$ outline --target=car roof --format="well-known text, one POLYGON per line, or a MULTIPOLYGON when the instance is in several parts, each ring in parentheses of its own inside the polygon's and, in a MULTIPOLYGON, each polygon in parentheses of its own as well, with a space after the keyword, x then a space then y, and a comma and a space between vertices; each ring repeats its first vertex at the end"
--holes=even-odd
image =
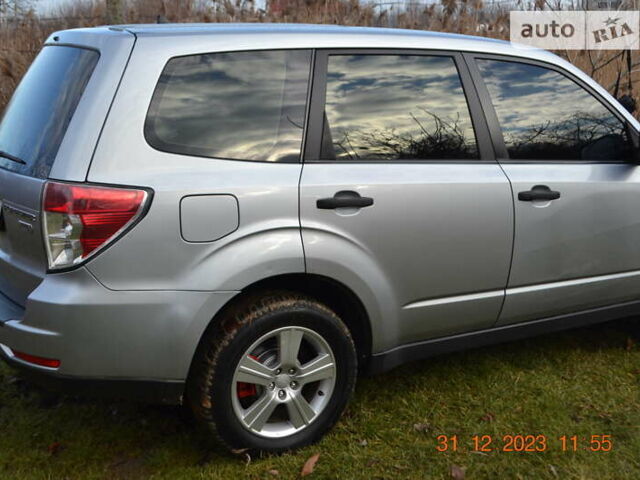
POLYGON ((394 38, 407 37, 419 38, 426 41, 441 42, 477 42, 479 47, 490 45, 501 45, 507 48, 512 47, 508 41, 476 36, 431 31, 388 28, 311 24, 248 23, 168 23, 164 24, 136 24, 112 26, 111 29, 121 29, 139 36, 171 37, 192 35, 251 34, 270 34, 295 35, 306 34, 318 37, 340 35, 346 40, 366 36, 374 36, 386 39, 392 44, 394 38))
POLYGON ((551 52, 538 48, 512 43, 508 41, 478 36, 431 31, 388 28, 312 24, 272 23, 166 23, 164 24, 136 24, 109 26, 109 30, 121 30, 146 39, 172 39, 176 42, 188 41, 188 38, 199 39, 210 38, 213 42, 217 38, 233 37, 260 38, 260 49, 271 48, 282 48, 282 41, 296 41, 305 38, 300 48, 417 48, 489 53, 517 56, 545 61, 556 64, 563 63, 562 59, 551 52))
POLYGON ((474 39, 481 42, 503 43, 508 44, 509 42, 490 38, 466 35, 431 31, 390 28, 332 25, 320 24, 268 23, 163 23, 159 24, 135 24, 114 26, 111 28, 121 28, 137 35, 145 35, 168 36, 209 33, 213 34, 226 33, 292 33, 358 35, 375 35, 390 36, 407 35, 425 37, 456 39, 474 39))
POLYGON ((64 34, 68 39, 69 33, 73 35, 72 40, 85 40, 90 37, 115 34, 119 32, 134 35, 138 38, 156 42, 161 39, 168 40, 162 44, 195 44, 205 42, 210 45, 223 45, 227 48, 229 41, 245 44, 244 40, 251 39, 254 49, 290 48, 293 43, 299 48, 333 48, 430 49, 490 53, 517 56, 541 60, 558 64, 561 59, 552 53, 542 49, 511 43, 507 41, 484 37, 431 31, 388 28, 343 26, 334 25, 261 23, 167 23, 163 24, 133 24, 74 29, 53 33, 48 39, 64 34))
POLYGON ((431 31, 388 28, 344 26, 337 25, 260 23, 167 23, 163 24, 135 24, 93 28, 87 30, 97 30, 107 28, 112 31, 120 30, 148 40, 162 38, 176 42, 188 41, 188 38, 201 39, 208 38, 213 41, 231 37, 260 38, 259 49, 272 48, 282 48, 282 41, 297 41, 304 37, 302 48, 408 48, 434 49, 503 54, 535 59, 557 64, 562 61, 559 57, 545 50, 497 39, 468 35, 431 31))

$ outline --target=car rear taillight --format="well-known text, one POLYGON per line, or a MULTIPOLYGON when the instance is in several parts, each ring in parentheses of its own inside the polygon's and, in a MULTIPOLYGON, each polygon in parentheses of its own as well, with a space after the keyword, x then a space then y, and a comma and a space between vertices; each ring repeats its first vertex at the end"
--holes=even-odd
POLYGON ((138 219, 144 208, 148 195, 146 191, 137 189, 119 188, 52 182, 46 182, 43 203, 43 228, 50 270, 66 268, 79 264, 102 249, 138 219))

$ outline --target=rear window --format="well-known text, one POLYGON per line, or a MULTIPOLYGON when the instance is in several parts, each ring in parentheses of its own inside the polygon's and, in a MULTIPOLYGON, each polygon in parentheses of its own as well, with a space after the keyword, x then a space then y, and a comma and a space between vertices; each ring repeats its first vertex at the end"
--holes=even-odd
POLYGON ((145 124, 145 135, 150 145, 160 150, 174 153, 228 159, 283 162, 296 162, 300 159, 311 59, 310 50, 282 50, 205 54, 173 58, 169 61, 160 77, 145 124))
POLYGON ((45 46, 33 63, 17 88, 0 122, 0 167, 26 175, 42 178, 47 178, 72 117, 99 58, 99 54, 95 51, 81 48, 64 46, 45 46))

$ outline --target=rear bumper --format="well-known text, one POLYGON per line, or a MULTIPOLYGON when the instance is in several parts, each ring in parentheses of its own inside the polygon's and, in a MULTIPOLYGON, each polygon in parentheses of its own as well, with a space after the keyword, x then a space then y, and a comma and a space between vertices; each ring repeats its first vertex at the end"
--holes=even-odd
POLYGON ((15 319, 22 319, 24 316, 24 308, 15 303, 5 296, 0 293, 0 328, 8 321, 15 319))
POLYGON ((38 368, 28 366, 24 363, 11 358, 0 347, 0 359, 4 360, 8 365, 18 370, 25 379, 48 390, 70 395, 75 395, 92 398, 124 399, 152 403, 172 405, 182 404, 185 385, 182 381, 127 380, 92 378, 87 378, 61 375, 54 372, 44 371, 38 368))
POLYGON ((8 363, 21 369, 40 383, 57 384, 71 391, 113 390, 112 396, 139 397, 139 389, 157 392, 150 396, 166 403, 169 398, 179 399, 198 343, 211 318, 238 292, 147 291, 115 291, 105 288, 84 267, 71 272, 50 275, 29 295, 24 310, 4 297, 0 297, 0 343, 8 348, 0 348, 0 354, 8 363), (56 369, 31 365, 13 356, 13 350, 44 358, 60 360, 60 366, 56 369))

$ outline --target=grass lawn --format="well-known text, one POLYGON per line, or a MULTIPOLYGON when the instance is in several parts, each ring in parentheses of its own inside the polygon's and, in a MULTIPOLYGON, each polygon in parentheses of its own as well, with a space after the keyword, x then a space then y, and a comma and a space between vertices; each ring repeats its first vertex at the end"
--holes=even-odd
POLYGON ((349 410, 333 431, 320 443, 296 453, 273 457, 247 459, 246 455, 232 456, 211 442, 204 431, 193 425, 180 409, 124 403, 52 398, 23 383, 7 366, 0 366, 0 479, 106 479, 133 478, 202 479, 298 479, 303 465, 312 454, 321 454, 314 471, 308 478, 370 479, 481 478, 520 479, 640 479, 640 345, 629 339, 629 322, 620 322, 465 352, 407 365, 378 377, 361 379, 349 410), (544 434, 549 438, 546 452, 472 452, 472 435, 493 435, 493 447, 501 447, 504 434, 544 434), (609 453, 587 451, 591 435, 612 435, 613 447, 609 453), (458 452, 437 452, 437 435, 458 435, 458 452), (560 435, 578 435, 578 451, 561 451, 560 435), (452 465, 463 470, 452 475, 452 465))

